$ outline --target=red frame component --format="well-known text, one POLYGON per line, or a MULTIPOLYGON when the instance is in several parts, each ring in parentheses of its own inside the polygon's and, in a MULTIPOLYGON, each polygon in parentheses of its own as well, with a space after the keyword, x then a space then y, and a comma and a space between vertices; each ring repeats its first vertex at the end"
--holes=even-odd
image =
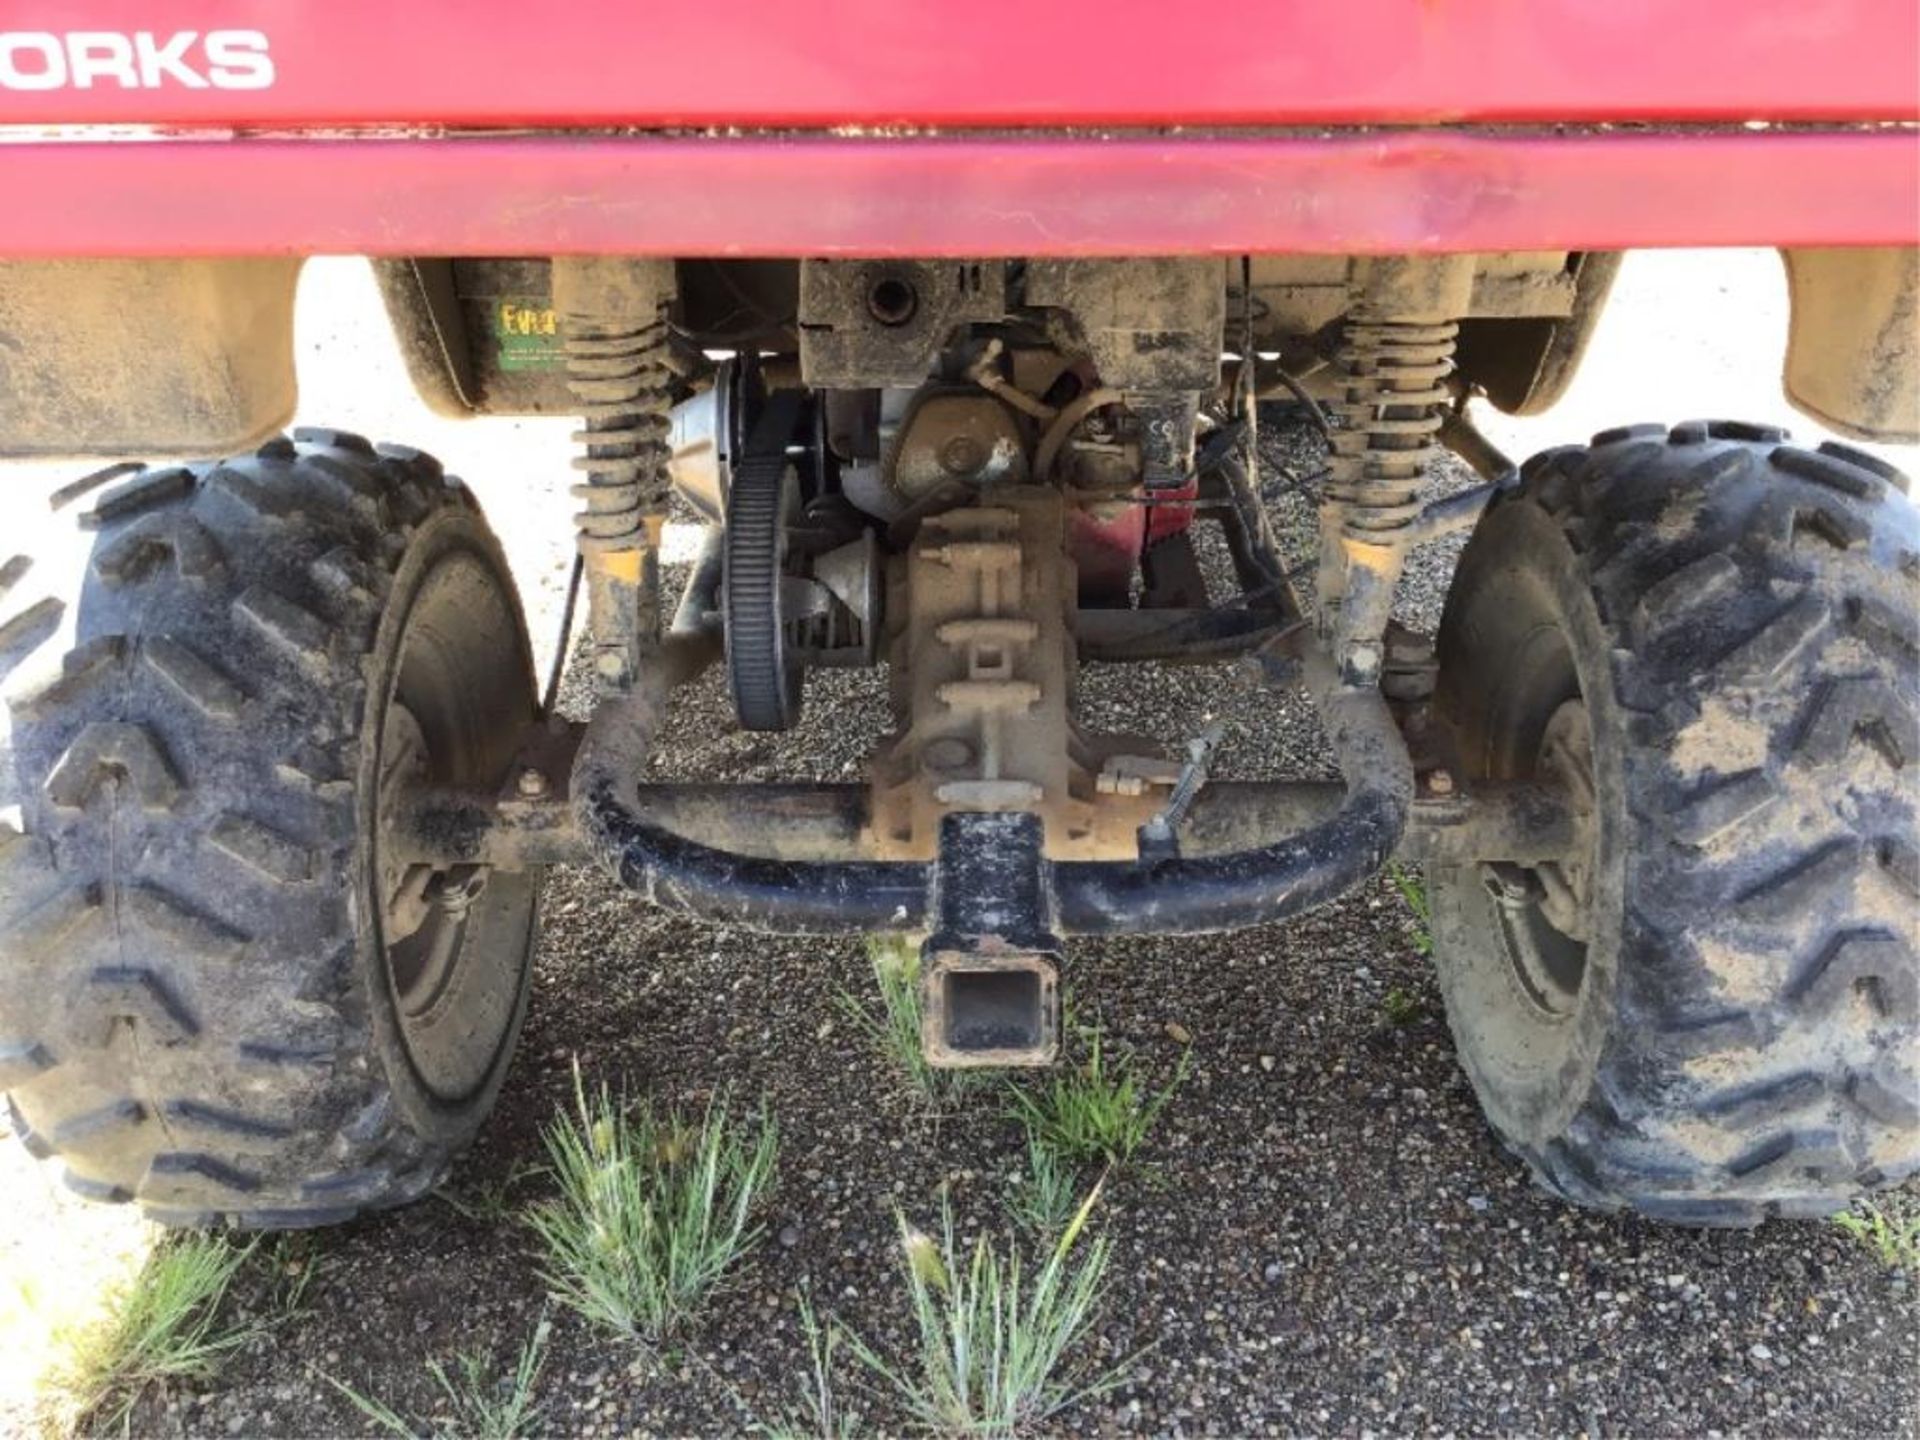
POLYGON ((416 124, 456 126, 1234 126, 1658 120, 1695 122, 1896 120, 1920 114, 1920 9, 1909 0, 1221 0, 1194 7, 1160 0, 836 0, 832 5, 752 0, 721 7, 621 0, 6 0, 0 34, 106 34, 98 53, 112 55, 115 35, 196 36, 181 51, 190 66, 213 31, 255 30, 271 46, 273 84, 259 89, 194 88, 161 74, 154 89, 124 89, 105 71, 86 86, 0 91, 0 124, 121 123, 286 127, 416 124))
POLYGON ((1915 244, 1920 226, 1920 6, 1909 0, 1385 0, 1219 0, 1199 9, 1153 0, 835 0, 736 0, 733 7, 498 0, 120 0, 4 0, 0 57, 0 256, 320 253, 435 254, 661 253, 754 256, 1374 252, 1743 244, 1915 244), (215 36, 257 57, 240 75, 216 76, 215 36))
POLYGON ((1292 252, 1340 253, 1716 245, 1912 244, 1920 240, 1920 137, 1911 131, 1550 134, 1446 131, 1272 137, 853 139, 677 139, 594 136, 441 139, 239 140, 0 144, 0 256, 330 253, 489 255, 613 252, 729 256, 1122 254, 1292 252))

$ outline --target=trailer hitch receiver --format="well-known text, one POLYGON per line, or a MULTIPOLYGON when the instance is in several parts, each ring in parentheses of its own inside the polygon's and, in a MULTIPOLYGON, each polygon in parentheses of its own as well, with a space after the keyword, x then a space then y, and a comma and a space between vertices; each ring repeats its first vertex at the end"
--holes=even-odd
POLYGON ((1053 956, 1041 953, 962 953, 942 950, 923 962, 922 1047, 930 1063, 940 1067, 1043 1066, 1053 1063, 1058 1047, 1057 967, 1053 956))
POLYGON ((1044 1066, 1053 1062, 1058 1049, 1058 960, 1062 946, 1052 918, 1051 869, 1042 858, 1043 826, 1039 816, 1024 812, 951 814, 942 821, 939 857, 933 879, 936 927, 922 948, 922 1051, 935 1066, 1044 1066))

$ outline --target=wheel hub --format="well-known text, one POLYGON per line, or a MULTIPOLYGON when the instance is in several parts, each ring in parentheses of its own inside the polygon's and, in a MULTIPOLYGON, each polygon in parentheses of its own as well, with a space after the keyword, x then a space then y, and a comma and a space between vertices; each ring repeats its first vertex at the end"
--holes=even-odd
POLYGON ((1543 730, 1534 765, 1535 776, 1559 789, 1573 818, 1575 842, 1566 857, 1532 866, 1498 863, 1482 865, 1484 885, 1494 901, 1503 943, 1516 987, 1539 1013, 1556 1021, 1573 1014, 1585 982, 1587 946, 1593 935, 1593 880, 1597 805, 1591 727, 1585 703, 1577 696, 1558 705, 1543 730))
POLYGON ((1554 784, 1565 797, 1575 825, 1576 844, 1565 859, 1546 862, 1536 869, 1542 892, 1540 908, 1548 923, 1566 937, 1586 944, 1592 934, 1592 824, 1597 801, 1590 722, 1584 702, 1576 699, 1561 704, 1549 721, 1541 745, 1538 764, 1540 777, 1554 784))
MULTIPOLYGON (((402 1015, 410 1018, 428 1013, 443 993, 460 956, 470 910, 488 884, 488 867, 466 864, 441 869, 396 858, 389 847, 381 859, 382 934, 386 959, 402 1015)), ((431 758, 423 730, 410 709, 396 698, 388 708, 378 804, 384 826, 395 815, 407 790, 431 774, 431 758)))
POLYGON ((495 1040, 510 1033, 522 986, 538 876, 472 863, 470 857, 438 857, 411 844, 404 818, 422 793, 446 789, 495 794, 512 774, 512 761, 531 715, 528 688, 531 671, 522 646, 501 644, 521 634, 507 594, 486 558, 464 547, 451 547, 418 574, 383 668, 384 700, 370 729, 376 748, 364 802, 372 830, 366 885, 374 952, 406 1059, 423 1088, 438 1099, 456 1101, 484 1082, 499 1052, 495 1040))
MULTIPOLYGON (((389 705, 384 728, 385 746, 379 778, 379 815, 383 833, 390 832, 390 821, 398 812, 398 797, 411 785, 422 781, 426 774, 427 758, 425 740, 417 720, 406 707, 396 702, 389 705)), ((431 908, 425 894, 436 873, 431 866, 410 864, 390 846, 382 848, 379 869, 380 894, 383 898, 382 932, 389 945, 415 934, 426 921, 431 908)))

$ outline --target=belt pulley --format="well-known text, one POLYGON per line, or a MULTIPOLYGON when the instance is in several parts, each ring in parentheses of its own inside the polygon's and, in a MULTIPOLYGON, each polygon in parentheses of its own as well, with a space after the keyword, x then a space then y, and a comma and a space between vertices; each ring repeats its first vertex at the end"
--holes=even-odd
POLYGON ((793 587, 787 583, 789 536, 802 508, 800 478, 786 451, 801 414, 802 391, 774 391, 752 427, 745 456, 734 465, 725 510, 722 599, 727 675, 737 720, 743 729, 760 732, 789 730, 800 716, 805 675, 802 636, 805 616, 788 614, 793 587))

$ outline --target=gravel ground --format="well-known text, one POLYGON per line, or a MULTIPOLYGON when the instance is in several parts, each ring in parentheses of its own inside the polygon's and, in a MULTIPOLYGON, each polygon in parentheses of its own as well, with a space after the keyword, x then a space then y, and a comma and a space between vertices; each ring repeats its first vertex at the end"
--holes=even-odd
MULTIPOLYGON (((1062 1418, 1060 1433, 1218 1435, 1325 1433, 1915 1435, 1920 1320, 1912 1285, 1828 1224, 1774 1224, 1753 1233, 1689 1232, 1578 1212, 1538 1194, 1485 1128, 1454 1058, 1429 967, 1413 947, 1409 913, 1385 879, 1298 923, 1211 939, 1076 943, 1066 966, 1076 1009, 1164 1081, 1190 1033, 1192 1068, 1134 1168, 1110 1185, 1102 1213, 1116 1246, 1098 1350, 1108 1362, 1144 1351, 1127 1384, 1062 1418)), ((663 1099, 697 1104, 719 1090, 768 1099, 783 1140, 767 1240, 679 1349, 643 1357, 557 1312, 543 1395, 556 1434, 736 1434, 792 1397, 806 1371, 795 1290, 882 1346, 903 1340, 908 1314, 895 1267, 895 1208, 926 1225, 947 1193, 965 1233, 1002 1227, 1004 1196, 1021 1163, 1018 1133, 988 1093, 935 1121, 896 1095, 835 999, 868 983, 861 947, 709 930, 630 905, 595 874, 563 869, 550 878, 530 1023, 498 1113, 451 1187, 468 1206, 541 1157, 539 1130, 570 1097, 572 1067, 663 1099)), ((507 1364, 546 1306, 526 1231, 437 1200, 288 1242, 287 1258, 321 1262, 308 1310, 267 1344, 236 1356, 213 1386, 152 1396, 133 1416, 136 1435, 360 1435, 371 1427, 322 1377, 329 1374, 422 1419, 437 1409, 425 1362, 479 1346, 507 1364)), ((813 678, 805 723, 779 738, 733 733, 714 678, 684 697, 659 759, 660 773, 718 779, 852 776, 887 718, 880 675, 829 671, 813 678)), ((1220 672, 1142 668, 1087 675, 1088 720, 1181 739, 1213 712, 1230 721, 1222 763, 1240 774, 1311 773, 1325 762, 1308 716, 1237 690, 1220 672)), ((1431 554, 1408 574, 1401 618, 1424 630, 1436 623, 1451 556, 1431 554)), ((1297 427, 1267 427, 1267 474, 1312 469, 1312 440, 1297 427)), ((552 592, 552 539, 512 535, 542 605, 552 592)), ((516 1205, 548 1193, 537 1175, 509 1190, 516 1205)), ((267 1304, 268 1281, 256 1275, 238 1303, 267 1304)), ((894 1412, 872 1404, 869 1418, 897 1429, 894 1412)))

